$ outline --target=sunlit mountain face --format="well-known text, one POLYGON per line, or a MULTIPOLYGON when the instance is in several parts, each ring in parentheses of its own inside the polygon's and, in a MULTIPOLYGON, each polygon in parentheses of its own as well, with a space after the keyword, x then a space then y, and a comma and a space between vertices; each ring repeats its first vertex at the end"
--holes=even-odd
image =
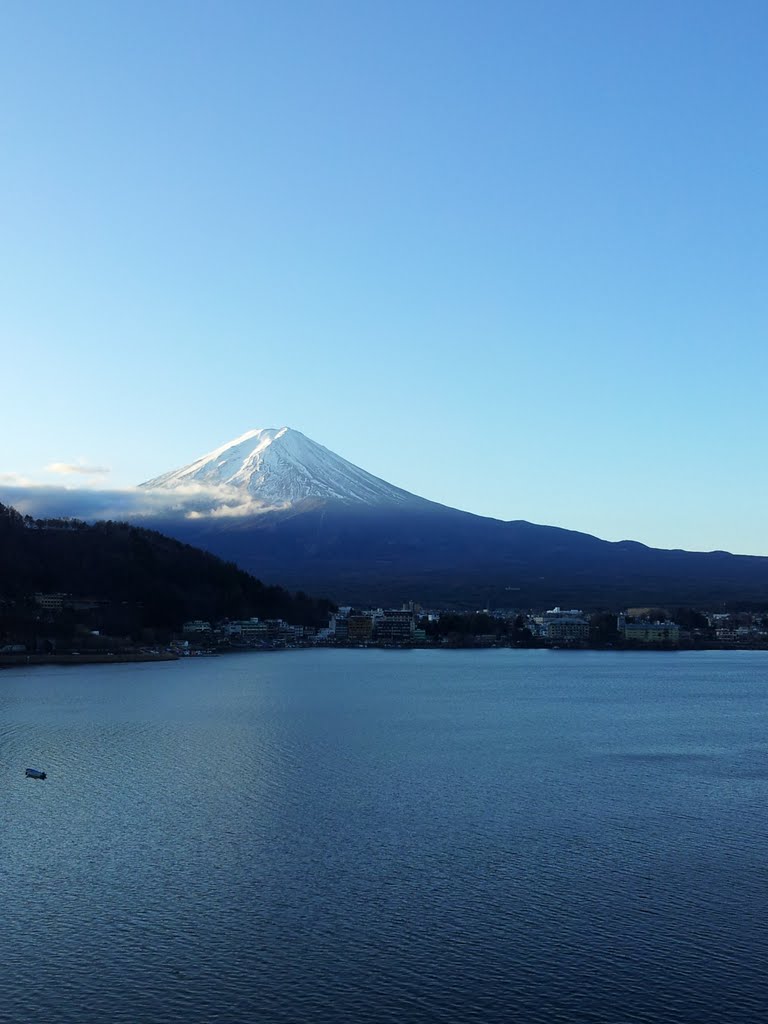
POLYGON ((373 507, 401 507, 426 503, 422 499, 384 481, 356 466, 294 429, 283 427, 255 429, 201 457, 188 465, 145 482, 140 487, 154 490, 165 489, 177 492, 192 489, 210 489, 215 496, 217 491, 239 497, 241 506, 249 503, 262 510, 283 509, 305 501, 325 501, 373 507))

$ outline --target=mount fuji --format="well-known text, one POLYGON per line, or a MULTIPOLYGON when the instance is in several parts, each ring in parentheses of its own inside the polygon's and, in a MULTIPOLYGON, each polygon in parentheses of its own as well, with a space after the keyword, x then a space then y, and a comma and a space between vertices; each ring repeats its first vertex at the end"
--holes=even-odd
POLYGON ((147 525, 228 559, 267 582, 328 596, 339 602, 397 604, 410 599, 429 605, 448 607, 526 607, 556 604, 600 608, 652 605, 690 605, 712 608, 728 600, 768 604, 768 558, 716 552, 704 553, 656 549, 632 541, 608 542, 587 534, 517 520, 508 522, 460 511, 419 497, 376 477, 293 429, 285 427, 253 430, 182 467, 146 481, 140 487, 150 493, 155 512, 147 525))
POLYGON ((252 430, 180 469, 167 473, 141 484, 142 488, 208 492, 225 503, 211 508, 212 513, 230 507, 225 502, 234 500, 240 514, 246 508, 258 511, 285 509, 302 502, 338 502, 351 505, 404 507, 425 501, 384 481, 359 468, 294 429, 283 427, 252 430))

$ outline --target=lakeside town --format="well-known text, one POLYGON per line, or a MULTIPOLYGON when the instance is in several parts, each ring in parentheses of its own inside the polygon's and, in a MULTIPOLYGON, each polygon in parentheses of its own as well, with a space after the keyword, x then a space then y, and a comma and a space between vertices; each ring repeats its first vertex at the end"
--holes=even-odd
POLYGON ((768 649, 768 613, 740 612, 704 613, 688 608, 670 612, 663 609, 631 608, 617 613, 601 612, 588 614, 581 610, 556 607, 542 611, 509 610, 465 612, 424 610, 411 603, 398 609, 357 609, 344 606, 331 616, 327 628, 294 626, 282 621, 250 619, 212 624, 201 620, 183 624, 181 643, 192 649, 203 647, 287 647, 310 646, 372 647, 555 647, 585 648, 598 647, 649 648, 740 647, 768 649))
POLYGON ((93 614, 101 604, 94 598, 74 598, 70 595, 36 593, 33 598, 37 613, 33 627, 13 633, 6 627, 0 637, 0 665, 29 660, 40 662, 83 660, 142 660, 207 655, 238 651, 288 650, 307 647, 396 648, 532 648, 676 650, 683 649, 768 649, 768 611, 701 611, 689 608, 628 608, 617 612, 554 608, 543 610, 520 609, 457 611, 423 608, 411 602, 398 608, 361 609, 349 606, 332 611, 325 626, 293 624, 279 618, 224 619, 215 622, 199 619, 181 623, 177 630, 143 630, 140 636, 116 635, 93 627, 93 614))

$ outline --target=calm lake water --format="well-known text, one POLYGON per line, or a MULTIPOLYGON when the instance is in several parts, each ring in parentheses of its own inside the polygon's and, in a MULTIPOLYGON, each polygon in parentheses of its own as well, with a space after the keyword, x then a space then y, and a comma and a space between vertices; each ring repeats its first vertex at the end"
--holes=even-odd
POLYGON ((763 1022, 768 1012, 768 655, 761 653, 434 652, 308 651, 234 656, 173 663, 0 671, 0 1021, 22 1024, 81 1022, 361 1022, 543 1022, 763 1022), (48 770, 45 783, 24 779, 27 765, 48 770))

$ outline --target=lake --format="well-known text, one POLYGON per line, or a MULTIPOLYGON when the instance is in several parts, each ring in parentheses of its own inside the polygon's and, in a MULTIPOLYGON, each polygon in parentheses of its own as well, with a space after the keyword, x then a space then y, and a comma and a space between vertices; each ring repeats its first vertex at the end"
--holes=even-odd
POLYGON ((328 651, 246 654, 169 663, 0 670, 0 1021, 22 1024, 185 1022, 451 1022, 607 1022, 763 1022, 768 1006, 768 655, 762 652, 632 653, 545 651, 328 651), (47 770, 46 782, 24 778, 28 766, 47 770))

